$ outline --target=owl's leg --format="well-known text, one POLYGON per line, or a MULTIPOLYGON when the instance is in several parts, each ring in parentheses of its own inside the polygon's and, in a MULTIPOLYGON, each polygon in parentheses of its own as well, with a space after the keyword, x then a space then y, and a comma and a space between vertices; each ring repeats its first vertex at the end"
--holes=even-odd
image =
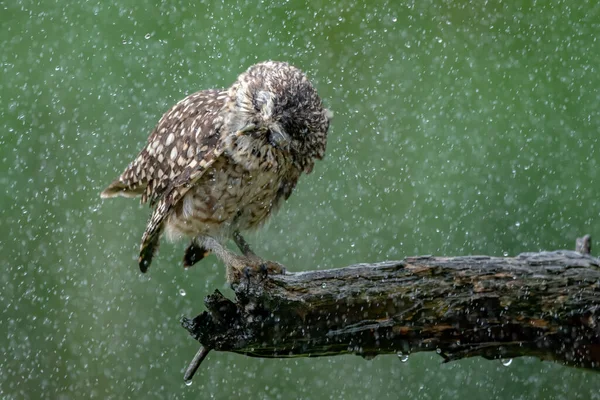
POLYGON ((257 257, 255 253, 252 250, 249 245, 246 241, 242 236, 239 231, 235 231, 233 234, 233 239, 236 244, 242 253, 246 256, 253 257, 257 257))
POLYGON ((235 243, 245 256, 249 258, 254 264, 259 266, 258 270, 261 274, 265 276, 271 273, 283 273, 283 267, 277 263, 266 261, 261 258, 255 254, 246 241, 242 236, 238 230, 233 233, 233 238, 235 243), (280 267, 278 268, 274 268, 273 265, 280 267))
POLYGON ((206 257, 210 254, 210 250, 209 250, 198 244, 197 239, 192 239, 191 243, 186 249, 184 254, 183 263, 184 267, 188 268, 192 266, 206 257))
POLYGON ((211 237, 200 237, 196 240, 199 246, 212 252, 225 263, 227 270, 227 280, 230 282, 236 282, 249 273, 247 271, 254 271, 263 274, 268 274, 283 273, 283 267, 279 264, 274 262, 262 260, 257 255, 247 255, 241 256, 226 248, 218 241, 211 237))

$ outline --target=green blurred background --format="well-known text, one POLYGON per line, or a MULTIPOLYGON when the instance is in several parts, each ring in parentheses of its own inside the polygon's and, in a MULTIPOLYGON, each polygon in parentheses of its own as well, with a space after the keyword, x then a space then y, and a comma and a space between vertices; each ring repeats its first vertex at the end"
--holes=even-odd
POLYGON ((439 399, 600 399, 598 375, 532 359, 515 359, 510 366, 476 358, 442 365, 439 355, 420 353, 403 363, 395 356, 380 356, 369 362, 355 355, 315 359, 265 360, 212 352, 191 386, 184 385, 182 372, 199 347, 179 325, 179 317, 203 312, 203 297, 218 288, 230 296, 222 265, 213 257, 185 272, 179 265, 186 243, 164 244, 149 273, 141 276, 134 260, 149 211, 132 200, 120 199, 101 202, 98 193, 133 159, 162 113, 182 97, 199 89, 229 86, 250 64, 267 59, 285 60, 308 72, 328 107, 335 112, 326 159, 301 181, 289 202, 264 230, 248 237, 259 254, 287 265, 290 270, 322 269, 420 254, 451 255, 515 255, 520 252, 573 247, 577 234, 599 235, 598 163, 600 92, 600 9, 596 1, 475 2, 431 0, 410 2, 290 1, 278 5, 252 0, 242 3, 175 1, 0 1, 0 283, 0 398, 94 398, 439 399))

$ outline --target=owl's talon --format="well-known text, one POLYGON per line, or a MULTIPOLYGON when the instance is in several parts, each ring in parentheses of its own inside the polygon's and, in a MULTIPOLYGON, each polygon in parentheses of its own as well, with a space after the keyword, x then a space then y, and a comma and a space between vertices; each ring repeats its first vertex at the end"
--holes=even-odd
POLYGON ((243 274, 246 280, 247 280, 247 284, 248 286, 250 285, 250 281, 252 274, 252 268, 248 266, 247 266, 243 268, 243 274))
POLYGON ((253 277, 255 277, 260 283, 270 276, 268 275, 285 273, 285 269, 279 264, 274 262, 268 261, 261 261, 259 262, 251 262, 248 264, 232 269, 238 271, 238 279, 246 280, 247 284, 250 284, 253 277))
POLYGON ((261 278, 261 280, 263 280, 267 278, 269 274, 269 270, 267 264, 265 263, 261 263, 259 266, 258 270, 260 274, 261 278))

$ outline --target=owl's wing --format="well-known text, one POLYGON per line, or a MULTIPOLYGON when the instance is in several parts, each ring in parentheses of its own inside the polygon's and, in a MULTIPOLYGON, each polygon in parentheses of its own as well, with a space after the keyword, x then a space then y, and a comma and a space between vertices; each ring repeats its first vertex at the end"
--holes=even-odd
POLYGON ((222 112, 227 92, 214 90, 207 90, 195 93, 185 98, 164 114, 156 127, 149 137, 147 144, 138 156, 118 178, 101 193, 102 198, 121 196, 133 197, 140 194, 142 203, 149 201, 151 206, 156 205, 142 238, 139 262, 140 268, 144 273, 151 263, 152 257, 157 247, 164 220, 174 205, 178 203, 192 186, 223 152, 220 146, 220 131, 223 121, 222 112))
POLYGON ((150 135, 145 146, 135 159, 116 180, 107 187, 101 194, 102 199, 119 196, 134 197, 141 195, 141 202, 144 203, 149 200, 152 207, 170 184, 176 180, 184 180, 185 172, 196 167, 194 160, 198 163, 203 159, 203 155, 214 149, 219 137, 219 130, 222 123, 220 112, 223 107, 226 92, 215 90, 206 90, 192 94, 179 102, 164 114, 150 135))

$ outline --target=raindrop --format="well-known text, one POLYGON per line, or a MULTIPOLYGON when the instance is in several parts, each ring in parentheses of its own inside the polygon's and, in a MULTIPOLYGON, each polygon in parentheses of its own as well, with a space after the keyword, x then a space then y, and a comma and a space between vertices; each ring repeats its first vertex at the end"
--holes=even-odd
POLYGON ((190 380, 186 380, 184 381, 186 386, 191 386, 192 382, 191 378, 190 380))
POLYGON ((511 358, 507 359, 501 359, 501 361, 502 365, 507 367, 510 366, 513 360, 514 359, 511 358))
POLYGON ((437 354, 441 354, 442 352, 441 348, 436 348, 436 352, 437 354))
POLYGON ((398 352, 397 355, 400 360, 400 361, 404 363, 408 361, 409 357, 409 355, 407 354, 403 354, 402 352, 398 352))
POLYGON ((184 296, 186 296, 186 293, 184 289, 179 289, 179 295, 184 296))
POLYGON ((152 35, 150 34, 152 33, 148 33, 144 36, 146 40, 147 39, 150 39, 152 35))

